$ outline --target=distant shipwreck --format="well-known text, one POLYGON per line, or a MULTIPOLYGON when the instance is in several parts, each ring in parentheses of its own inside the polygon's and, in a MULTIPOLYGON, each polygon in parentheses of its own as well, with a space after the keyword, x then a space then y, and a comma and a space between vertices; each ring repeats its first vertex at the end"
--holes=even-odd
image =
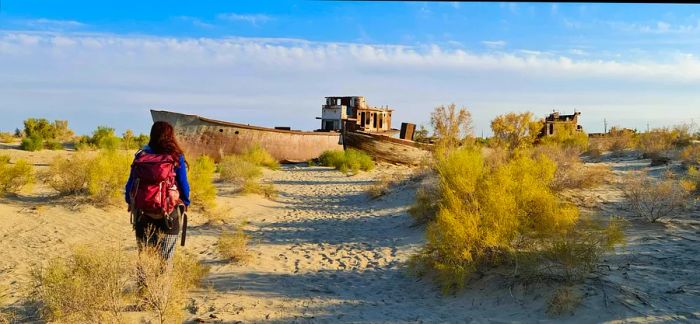
POLYGON ((322 152, 329 150, 337 150, 351 147, 365 151, 376 159, 394 163, 416 165, 429 155, 427 144, 413 142, 415 124, 403 123, 400 130, 392 128, 392 109, 385 107, 373 107, 366 104, 363 96, 346 96, 344 97, 327 97, 321 112, 321 128, 315 131, 299 131, 284 127, 269 128, 216 120, 198 116, 159 110, 151 110, 153 121, 166 121, 174 126, 179 140, 187 154, 191 156, 208 155, 217 160, 228 154, 244 152, 251 147, 258 145, 265 149, 274 157, 282 162, 304 162, 319 157, 322 152), (399 134, 398 138, 392 136, 399 134))

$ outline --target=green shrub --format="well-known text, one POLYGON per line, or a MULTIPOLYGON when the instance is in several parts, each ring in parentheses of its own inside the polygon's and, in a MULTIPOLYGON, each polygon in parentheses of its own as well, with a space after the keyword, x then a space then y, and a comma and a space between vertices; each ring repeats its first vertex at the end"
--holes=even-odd
POLYGON ((27 187, 32 185, 35 182, 33 166, 27 161, 22 159, 18 160, 13 164, 9 164, 9 158, 4 157, 0 159, 0 196, 10 193, 11 194, 17 194, 27 187))
POLYGON ((135 137, 132 130, 126 130, 122 135, 121 142, 123 148, 129 150, 136 149, 140 149, 146 145, 149 141, 149 136, 145 134, 141 134, 135 137))
POLYGON ((532 157, 530 152, 517 152, 503 165, 496 167, 487 167, 479 149, 461 148, 437 160, 435 168, 439 178, 437 216, 427 227, 427 245, 411 260, 412 268, 419 274, 431 273, 446 293, 464 286, 466 279, 477 270, 484 270, 492 266, 512 264, 516 254, 541 252, 536 247, 541 247, 560 240, 574 229, 579 216, 577 207, 561 202, 550 188, 556 169, 555 163, 544 156, 532 157))
POLYGON ((39 119, 31 118, 24 121, 24 133, 25 137, 22 142, 21 147, 24 150, 33 151, 37 151, 45 148, 54 150, 58 149, 62 149, 62 145, 60 144, 60 140, 64 140, 73 136, 73 131, 68 128, 68 121, 57 120, 52 123, 45 119, 39 119))
POLYGON ((31 151, 38 151, 43 149, 44 145, 44 140, 40 137, 36 136, 33 136, 22 139, 20 147, 22 150, 31 151))
POLYGON ((39 119, 35 118, 30 118, 24 121, 24 132, 26 137, 34 137, 44 139, 55 139, 57 136, 57 130, 54 124, 51 124, 48 120, 43 118, 39 119))
POLYGON ((331 166, 344 173, 356 174, 360 171, 371 171, 374 167, 374 162, 370 156, 361 151, 353 149, 348 149, 344 151, 336 150, 323 152, 319 158, 320 164, 324 166, 331 166))
POLYGON ((215 163, 209 156, 204 155, 197 158, 194 163, 191 164, 188 176, 191 190, 191 199, 195 206, 199 206, 204 209, 213 209, 216 205, 216 189, 213 183, 213 179, 216 167, 215 163))
POLYGON ((245 160, 248 161, 258 166, 263 166, 273 170, 278 170, 280 167, 279 162, 268 152, 259 145, 255 145, 244 152, 241 157, 245 160))
POLYGON ((121 251, 97 246, 77 247, 67 258, 54 258, 48 261, 47 265, 33 273, 36 288, 35 297, 40 304, 43 318, 50 321, 69 322, 121 322, 121 310, 126 304, 124 292, 131 274, 127 260, 121 251))
POLYGON ((53 140, 49 140, 45 142, 44 143, 44 148, 50 150, 62 150, 63 148, 63 144, 57 141, 53 140))
POLYGON ((85 153, 78 153, 69 158, 57 157, 50 163, 48 171, 45 174, 45 182, 53 189, 62 195, 77 194, 86 192, 87 186, 90 176, 90 167, 92 159, 88 157, 85 153))
POLYGON ((123 187, 129 176, 132 158, 129 154, 112 151, 101 151, 96 157, 91 160, 87 171, 88 175, 87 187, 87 191, 92 202, 98 205, 114 204, 122 200, 123 187))

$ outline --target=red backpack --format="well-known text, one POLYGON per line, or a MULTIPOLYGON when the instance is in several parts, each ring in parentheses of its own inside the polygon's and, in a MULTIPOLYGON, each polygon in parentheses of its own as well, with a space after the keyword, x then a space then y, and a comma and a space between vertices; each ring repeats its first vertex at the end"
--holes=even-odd
POLYGON ((162 154, 152 154, 141 150, 136 156, 132 165, 133 183, 130 194, 132 209, 137 209, 142 211, 150 217, 156 219, 161 219, 166 216, 171 214, 180 202, 179 193, 176 183, 175 176, 176 178, 175 168, 178 162, 172 155, 162 154))

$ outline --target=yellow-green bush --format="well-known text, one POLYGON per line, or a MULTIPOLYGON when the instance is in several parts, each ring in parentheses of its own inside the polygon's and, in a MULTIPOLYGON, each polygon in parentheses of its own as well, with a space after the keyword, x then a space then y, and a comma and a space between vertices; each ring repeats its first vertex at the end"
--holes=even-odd
POLYGON ((336 150, 323 152, 319 158, 320 164, 324 166, 331 166, 344 173, 356 174, 360 171, 371 171, 374 167, 374 162, 370 156, 361 151, 353 149, 348 149, 344 151, 336 150))
POLYGON ((99 205, 106 204, 113 204, 122 200, 123 188, 129 176, 132 158, 129 154, 112 151, 102 150, 89 162, 88 172, 87 191, 92 202, 99 205))
POLYGON ((696 166, 700 165, 700 145, 694 145, 686 147, 683 151, 682 149, 681 156, 680 154, 681 159, 685 165, 696 166))
POLYGON ((67 258, 55 258, 48 261, 47 265, 33 273, 36 288, 35 297, 41 306, 42 317, 50 321, 71 322, 119 322, 121 318, 121 310, 126 304, 126 299, 124 294, 131 272, 127 261, 122 252, 116 249, 101 248, 97 246, 76 248, 67 258))
POLYGON ((588 149, 589 145, 589 141, 588 136, 585 132, 579 131, 576 129, 575 125, 563 123, 564 124, 554 124, 554 134, 549 136, 545 136, 540 139, 541 144, 561 146, 565 148, 572 148, 581 151, 588 149))
POLYGON ((683 182, 683 184, 685 188, 688 192, 691 192, 700 193, 700 172, 697 168, 693 167, 689 167, 687 175, 683 182))
POLYGON ((21 159, 17 160, 14 164, 9 164, 9 157, 0 158, 0 196, 10 193, 11 194, 17 194, 27 187, 32 185, 35 182, 33 166, 25 160, 21 159))
POLYGON ((247 249, 249 238, 240 228, 235 231, 230 233, 223 233, 218 237, 217 247, 220 254, 227 259, 236 262, 242 262, 248 259, 250 255, 247 249))
POLYGON ((214 160, 204 154, 195 160, 194 163, 191 163, 188 175, 191 191, 190 192, 192 201, 195 206, 199 206, 205 209, 213 209, 216 205, 216 189, 213 183, 213 179, 216 167, 214 160))
POLYGON ((280 168, 279 162, 268 152, 265 149, 258 145, 254 145, 243 153, 241 156, 242 159, 248 161, 254 165, 266 167, 273 170, 276 170, 280 168))
POLYGON ((45 182, 53 189, 62 195, 78 194, 85 191, 90 175, 89 171, 92 158, 88 157, 85 153, 78 153, 68 158, 57 156, 51 163, 48 170, 45 174, 45 182))
POLYGON ((532 247, 540 247, 561 239, 574 228, 579 216, 577 207, 559 201, 550 188, 556 169, 555 163, 541 155, 534 159, 528 151, 517 152, 503 165, 493 168, 487 167, 479 150, 464 148, 455 151, 438 160, 435 167, 439 178, 439 200, 436 219, 427 226, 427 245, 412 260, 413 269, 420 273, 432 273, 445 292, 463 287, 467 278, 477 270, 504 264, 510 264, 516 254, 529 251, 538 252, 532 247))
POLYGON ((17 139, 12 133, 6 132, 0 132, 0 143, 9 143, 13 142, 17 139))
POLYGON ((254 163, 238 155, 230 155, 224 157, 219 163, 218 167, 221 180, 241 185, 248 181, 257 181, 258 178, 262 176, 262 171, 260 167, 254 163))

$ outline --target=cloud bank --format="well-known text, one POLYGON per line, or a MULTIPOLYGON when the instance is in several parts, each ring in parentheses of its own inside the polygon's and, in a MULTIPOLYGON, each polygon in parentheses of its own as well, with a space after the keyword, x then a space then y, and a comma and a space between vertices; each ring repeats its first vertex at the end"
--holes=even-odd
POLYGON ((149 108, 161 108, 245 123, 311 129, 318 128, 316 119, 325 95, 365 95, 370 104, 394 106, 397 121, 427 122, 433 106, 453 102, 468 107, 475 117, 475 131, 488 133, 488 121, 503 112, 530 110, 541 116, 554 109, 583 112, 584 127, 592 131, 601 131, 603 119, 630 127, 675 123, 691 118, 700 119, 697 83, 700 79, 700 59, 690 54, 674 53, 655 61, 604 60, 591 55, 562 56, 527 50, 475 52, 462 49, 447 49, 436 45, 412 46, 328 43, 289 39, 227 38, 179 38, 101 34, 0 32, 0 110, 5 117, 0 122, 0 131, 20 127, 23 119, 34 116, 68 119, 78 132, 87 132, 102 124, 114 125, 119 131, 130 128, 145 132, 150 124, 149 108))

